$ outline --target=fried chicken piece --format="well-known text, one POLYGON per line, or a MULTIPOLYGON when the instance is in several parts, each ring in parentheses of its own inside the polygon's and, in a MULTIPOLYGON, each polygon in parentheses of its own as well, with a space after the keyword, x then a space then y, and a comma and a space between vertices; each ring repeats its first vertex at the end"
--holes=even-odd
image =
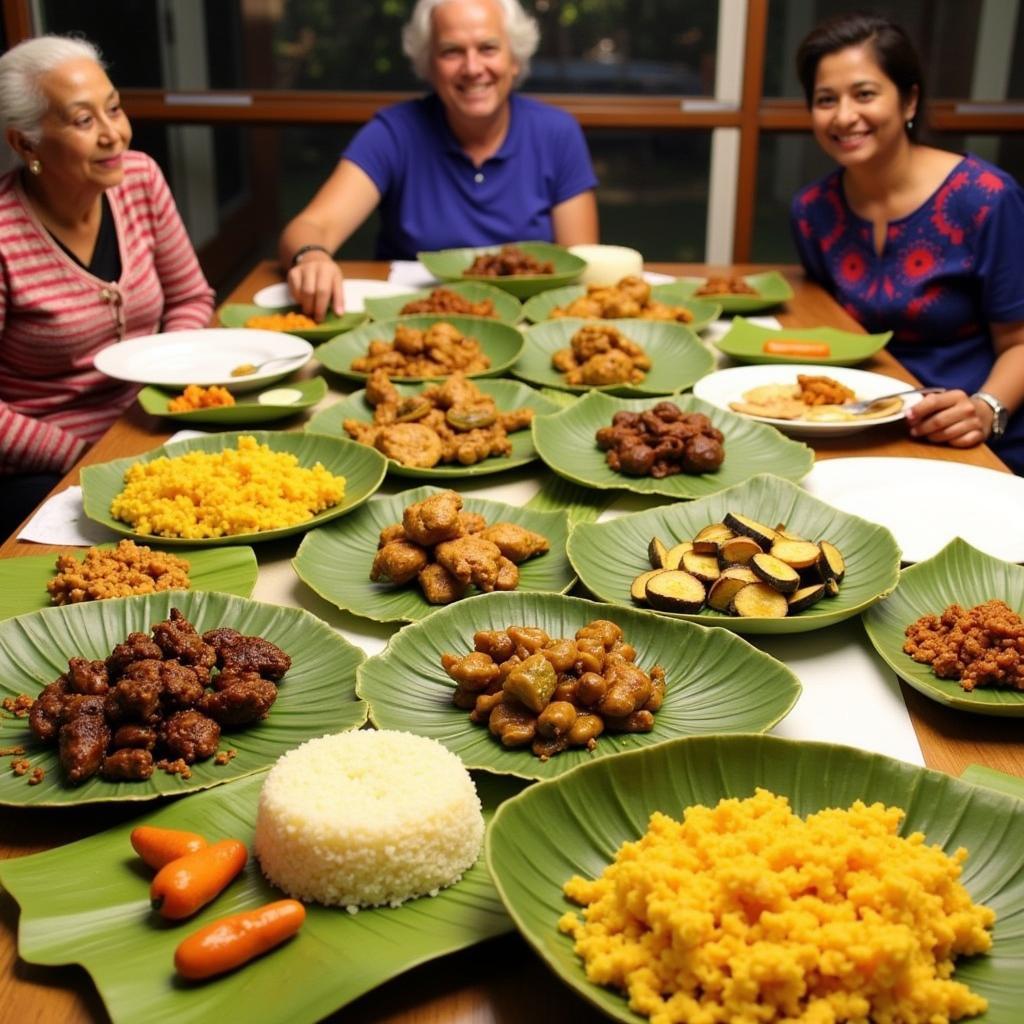
POLYGON ((109 688, 109 683, 106 663, 102 660, 90 660, 80 657, 74 657, 69 660, 67 676, 70 683, 70 687, 74 692, 82 694, 104 694, 109 688))
POLYGON ((59 760, 69 782, 74 785, 78 785, 97 773, 101 766, 106 749, 110 741, 110 731, 102 715, 82 714, 61 726, 59 734, 59 760))
MULTIPOLYGON (((130 721, 151 724, 160 719, 162 684, 159 677, 159 662, 156 671, 140 679, 124 678, 108 691, 105 700, 105 715, 112 722, 130 721)), ((136 663, 144 666, 154 664, 147 662, 136 663)))
POLYGON ((617 329, 609 325, 594 324, 582 327, 574 333, 571 339, 571 350, 578 361, 583 362, 595 355, 608 352, 614 347, 618 347, 618 341, 621 336, 617 329))
POLYGON ((491 400, 480 391, 477 386, 460 371, 456 371, 447 378, 443 383, 432 386, 424 390, 423 396, 443 409, 461 406, 470 406, 491 400))
POLYGON ((215 652, 216 664, 223 670, 214 681, 215 688, 222 689, 227 684, 224 673, 254 671, 265 678, 274 681, 280 679, 291 666, 291 657, 275 644, 262 637, 244 635, 234 629, 223 627, 206 632, 203 638, 215 652))
POLYGON ((495 591, 510 591, 518 588, 519 578, 519 571, 517 565, 511 560, 503 556, 498 559, 498 572, 494 587, 495 591))
POLYGON ((233 674, 230 686, 215 692, 206 692, 196 706, 198 710, 223 726, 244 726, 265 718, 277 697, 277 687, 252 670, 233 674))
POLYGON ((426 551, 418 545, 408 541, 393 541, 378 549, 373 561, 369 577, 373 582, 400 585, 410 582, 428 563, 429 559, 426 551))
POLYGON ((436 432, 418 422, 392 424, 378 428, 374 446, 386 456, 406 466, 418 468, 432 468, 441 460, 443 453, 442 443, 436 432))
POLYGON ((60 723, 65 724, 84 715, 90 715, 103 717, 105 713, 105 697, 101 695, 75 694, 70 693, 64 699, 61 708, 60 723))
POLYGON ((198 701, 204 692, 204 688, 195 670, 174 660, 169 660, 162 663, 160 673, 162 688, 161 700, 165 709, 176 710, 187 708, 198 701))
POLYGON ((56 741, 61 722, 63 705, 70 685, 66 675, 61 675, 42 690, 31 706, 29 713, 29 726, 34 735, 45 744, 56 741))
POLYGON ((211 757, 216 751, 220 737, 220 727, 217 722, 195 710, 188 710, 175 713, 164 722, 160 732, 160 742, 172 759, 179 758, 189 764, 211 757))
POLYGON ((342 427, 352 440, 370 447, 376 447, 376 442, 381 430, 380 425, 374 422, 370 423, 354 419, 345 419, 342 423, 342 427))
POLYGON ((394 524, 381 529, 379 536, 378 547, 382 547, 386 544, 395 541, 405 541, 409 539, 404 527, 400 524, 394 524))
POLYGON ((458 536, 460 531, 459 513, 463 503, 461 495, 451 490, 446 490, 407 507, 403 514, 403 526, 410 540, 425 547, 429 547, 458 536))
POLYGON ((213 649, 203 641, 193 626, 178 609, 172 608, 169 619, 154 625, 152 630, 154 639, 166 658, 174 659, 194 669, 201 683, 205 686, 209 681, 210 670, 216 665, 216 655, 213 649))
POLYGON ((156 745, 157 735, 155 728, 130 723, 119 726, 114 732, 111 744, 114 749, 127 748, 134 748, 152 751, 156 745))
POLYGON ((640 304, 645 305, 651 301, 651 285, 641 277, 633 275, 628 275, 620 280, 616 286, 620 290, 640 304))
POLYGON ((471 583, 484 592, 493 590, 497 581, 499 569, 499 560, 502 556, 500 548, 495 544, 482 538, 478 535, 470 535, 439 543, 435 549, 434 554, 437 563, 450 572, 456 579, 465 584, 471 583))
POLYGON ((137 660, 152 659, 160 660, 163 656, 163 652, 152 638, 142 632, 131 632, 124 642, 116 645, 106 660, 108 679, 111 684, 120 677, 127 665, 137 660))
POLYGON ((397 406, 400 400, 400 395, 384 369, 377 369, 372 372, 367 381, 365 396, 367 403, 376 408, 385 405, 397 406))
POLYGON ((462 535, 477 534, 484 530, 487 526, 486 518, 482 514, 463 510, 459 514, 459 519, 462 535))
POLYGON ((634 368, 633 360, 624 351, 614 349, 609 352, 594 356, 586 361, 578 370, 569 372, 566 379, 569 384, 581 384, 589 386, 601 386, 618 383, 639 383, 645 375, 634 368))
POLYGON ((510 522, 498 522, 481 531, 479 536, 497 545, 504 557, 518 564, 535 555, 541 554, 549 550, 550 545, 546 538, 537 533, 510 522))
POLYGON ((521 408, 499 413, 499 421, 507 433, 513 433, 526 428, 531 424, 534 414, 534 410, 528 407, 521 408))
POLYGON ((149 779, 152 775, 155 767, 150 750, 125 746, 116 750, 103 758, 101 769, 102 776, 111 781, 137 781, 149 779))
POLYGON ((447 569, 436 563, 429 563, 418 575, 418 582, 425 598, 430 604, 442 605, 451 603, 462 598, 465 594, 467 586, 456 579, 447 569))

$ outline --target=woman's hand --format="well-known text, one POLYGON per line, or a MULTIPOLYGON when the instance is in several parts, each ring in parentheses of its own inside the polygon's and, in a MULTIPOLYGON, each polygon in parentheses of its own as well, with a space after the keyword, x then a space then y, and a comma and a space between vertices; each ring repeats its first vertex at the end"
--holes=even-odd
POLYGON ((287 282, 292 293, 304 313, 321 323, 330 307, 338 315, 344 312, 343 278, 340 268, 328 254, 315 251, 302 254, 299 262, 287 273, 287 282))
POLYGON ((992 412, 985 402, 974 400, 962 390, 954 389, 926 396, 908 410, 906 417, 913 437, 933 443, 962 448, 973 447, 986 441, 991 433, 992 421, 992 412))

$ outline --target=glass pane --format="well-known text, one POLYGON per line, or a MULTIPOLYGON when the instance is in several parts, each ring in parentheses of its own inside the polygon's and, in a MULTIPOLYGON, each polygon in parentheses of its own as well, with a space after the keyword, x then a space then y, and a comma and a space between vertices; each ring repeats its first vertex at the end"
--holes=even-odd
MULTIPOLYGON (((1024 17, 1020 16, 1020 0, 986 0, 970 4, 960 0, 904 0, 898 5, 888 5, 920 51, 928 96, 983 101, 1024 98, 1024 17)), ((846 0, 772 0, 769 11, 765 64, 765 95, 775 97, 803 97, 793 66, 796 50, 803 37, 822 19, 857 8, 846 0)))
MULTIPOLYGON (((412 0, 384 0, 380 3, 327 3, 322 0, 280 0, 273 4, 252 4, 237 0, 206 0, 201 6, 169 0, 161 6, 149 0, 107 0, 101 5, 82 4, 81 0, 40 0, 42 30, 83 33, 102 47, 117 84, 123 87, 163 86, 169 89, 215 89, 408 90, 420 88, 401 51, 400 31, 413 5, 412 0), (127 23, 134 29, 129 35, 119 30, 127 23)), ((541 23, 542 41, 525 89, 535 91, 695 95, 713 94, 719 3, 697 0, 526 0, 525 6, 541 23)))
POLYGON ((822 152, 809 133, 772 133, 761 133, 759 146, 757 191, 754 207, 754 222, 751 259, 755 262, 778 263, 796 263, 797 257, 789 227, 789 204, 797 190, 827 173, 836 165, 822 152))

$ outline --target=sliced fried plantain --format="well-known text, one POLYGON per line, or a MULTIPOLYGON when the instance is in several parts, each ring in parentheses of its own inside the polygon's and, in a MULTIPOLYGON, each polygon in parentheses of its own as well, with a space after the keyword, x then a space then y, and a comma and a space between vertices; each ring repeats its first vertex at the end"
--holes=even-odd
POLYGON ((767 551, 777 538, 776 531, 764 524, 738 513, 728 512, 724 518, 724 523, 737 534, 751 537, 755 540, 767 551))
POLYGON ((839 585, 835 578, 829 578, 824 583, 826 590, 825 596, 830 597, 834 597, 838 596, 839 590, 839 585))
POLYGON ((709 584, 715 581, 720 574, 717 558, 713 555, 697 553, 696 548, 692 551, 683 554, 679 568, 694 575, 705 584, 709 584))
POLYGON ((821 553, 817 565, 823 580, 833 579, 838 583, 842 582, 846 570, 845 561, 840 551, 834 545, 827 541, 820 541, 819 546, 821 553))
POLYGON ((702 528, 694 537, 694 541, 714 541, 719 544, 735 536, 733 530, 723 523, 712 523, 702 528))
POLYGON ((788 596, 789 613, 797 613, 810 607, 823 597, 827 591, 824 583, 819 583, 800 588, 788 596))
POLYGON ((733 600, 740 589, 757 580, 751 572, 751 580, 742 579, 738 577, 722 575, 713 583, 708 592, 707 601, 708 605, 715 610, 724 613, 731 613, 733 600))
POLYGON ((732 538, 721 545, 718 553, 720 562, 725 565, 747 565, 753 556, 763 552, 761 545, 752 537, 742 536, 732 538))
POLYGON ((657 574, 647 581, 646 594, 649 605, 656 609, 681 613, 691 613, 699 611, 705 601, 706 591, 703 583, 690 573, 680 570, 666 570, 657 574))
POLYGON ((720 578, 734 578, 739 579, 746 583, 760 582, 760 578, 750 569, 749 565, 734 565, 723 568, 720 574, 720 578))
POLYGON ((647 601, 645 588, 648 580, 659 573, 667 570, 661 569, 653 569, 642 573, 634 579, 631 585, 630 592, 631 599, 638 604, 646 605, 647 601))
POLYGON ((668 551, 668 547, 656 536, 651 538, 648 547, 648 558, 653 569, 660 569, 665 567, 665 556, 668 551))
POLYGON ((750 567, 757 576, 783 594, 788 594, 797 590, 800 586, 801 580, 798 572, 790 566, 771 555, 762 553, 754 556, 750 562, 750 567))
POLYGON ((684 541, 675 545, 669 549, 665 557, 664 568, 669 569, 679 569, 684 555, 693 550, 693 543, 690 541, 684 541))
POLYGON ((779 559, 795 569, 805 569, 816 565, 821 555, 821 551, 817 545, 809 541, 785 539, 780 539, 773 544, 770 551, 771 555, 779 559))
POLYGON ((788 614, 788 603, 786 597, 767 583, 759 582, 745 585, 734 596, 732 606, 733 614, 743 617, 783 618, 788 614))

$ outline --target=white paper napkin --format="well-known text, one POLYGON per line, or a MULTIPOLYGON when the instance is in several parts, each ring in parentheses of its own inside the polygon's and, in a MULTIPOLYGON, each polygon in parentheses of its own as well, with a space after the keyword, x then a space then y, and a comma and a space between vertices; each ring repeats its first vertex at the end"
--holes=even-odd
POLYGON ((421 263, 417 260, 396 260, 391 263, 387 281, 405 286, 412 290, 422 289, 439 283, 437 278, 421 263))

